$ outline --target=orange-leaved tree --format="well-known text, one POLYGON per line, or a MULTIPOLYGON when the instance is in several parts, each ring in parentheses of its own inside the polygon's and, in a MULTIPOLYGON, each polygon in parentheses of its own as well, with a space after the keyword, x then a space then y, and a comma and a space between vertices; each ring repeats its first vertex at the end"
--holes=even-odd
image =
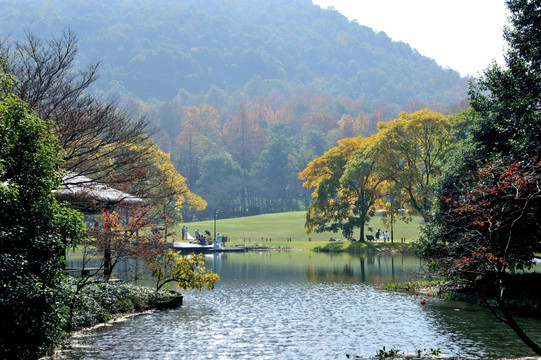
POLYGON ((216 143, 221 141, 220 135, 221 118, 217 110, 212 105, 203 105, 199 106, 191 106, 185 109, 182 118, 182 130, 176 138, 175 145, 178 153, 182 153, 181 157, 177 156, 175 163, 180 166, 180 170, 186 175, 189 184, 193 184, 198 180, 200 163, 205 154, 198 150, 198 144, 201 138, 207 138, 216 143))

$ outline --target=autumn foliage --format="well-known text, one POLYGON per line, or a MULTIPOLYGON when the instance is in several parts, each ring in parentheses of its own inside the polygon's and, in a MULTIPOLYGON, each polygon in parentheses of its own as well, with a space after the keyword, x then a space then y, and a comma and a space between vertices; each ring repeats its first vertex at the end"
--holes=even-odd
MULTIPOLYGON (((349 236, 359 227, 359 239, 364 240, 364 227, 376 209, 386 209, 393 218, 404 209, 420 216, 427 222, 433 195, 433 186, 439 174, 452 134, 449 118, 428 109, 424 109, 411 114, 401 113, 398 118, 389 122, 379 124, 379 132, 369 137, 352 137, 338 141, 338 145, 312 161, 299 175, 304 187, 314 189, 312 196, 314 200, 308 207, 305 226, 308 232, 335 231, 341 230, 345 236, 349 236)), ((359 117, 357 124, 361 125, 363 117, 359 117)), ((347 124, 347 119, 343 118, 342 124, 347 124)))
POLYGON ((183 256, 177 252, 169 250, 162 255, 156 257, 149 262, 152 277, 156 279, 156 289, 157 291, 164 287, 168 287, 171 282, 175 283, 179 288, 184 290, 195 289, 201 291, 205 288, 210 290, 214 288, 215 283, 220 279, 219 275, 207 270, 205 266, 204 256, 201 254, 192 254, 189 256, 183 256))
POLYGON ((522 270, 531 266, 534 252, 541 251, 540 237, 541 233, 541 162, 535 161, 528 163, 497 161, 469 174, 470 181, 476 181, 476 185, 462 194, 447 193, 442 201, 448 205, 444 214, 449 226, 448 231, 454 235, 448 238, 448 256, 439 259, 442 271, 464 280, 474 280, 489 273, 503 273, 507 270, 522 270))

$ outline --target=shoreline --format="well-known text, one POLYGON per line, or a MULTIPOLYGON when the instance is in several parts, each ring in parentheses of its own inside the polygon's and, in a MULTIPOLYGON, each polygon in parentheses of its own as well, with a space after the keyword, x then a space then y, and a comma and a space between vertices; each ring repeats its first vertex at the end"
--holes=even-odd
POLYGON ((290 242, 276 242, 275 244, 267 243, 259 243, 249 244, 235 243, 230 246, 244 246, 249 251, 309 251, 335 253, 387 253, 396 254, 401 253, 416 254, 415 243, 411 242, 404 243, 394 242, 396 243, 384 242, 361 242, 355 241, 317 242, 294 241, 290 242))

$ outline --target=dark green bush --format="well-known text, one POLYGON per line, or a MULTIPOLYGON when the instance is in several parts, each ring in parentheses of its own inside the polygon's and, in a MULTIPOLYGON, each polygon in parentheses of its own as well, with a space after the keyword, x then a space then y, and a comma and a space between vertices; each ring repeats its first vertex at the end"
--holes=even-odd
POLYGON ((170 300, 175 295, 167 292, 157 292, 150 288, 124 283, 119 284, 103 283, 89 285, 82 289, 79 294, 73 297, 71 312, 70 330, 75 330, 105 322, 130 313, 140 312, 157 308, 157 304, 170 300))

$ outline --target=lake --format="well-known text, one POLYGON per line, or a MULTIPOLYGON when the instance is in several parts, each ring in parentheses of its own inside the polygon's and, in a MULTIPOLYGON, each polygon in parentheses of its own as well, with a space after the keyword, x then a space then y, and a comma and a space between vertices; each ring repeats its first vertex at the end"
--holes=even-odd
MULTIPOLYGON (((504 325, 498 322, 486 308, 434 298, 384 291, 383 287, 385 283, 406 281, 420 276, 420 259, 411 255, 368 254, 360 255, 305 252, 247 252, 207 255, 207 267, 220 274, 221 279, 214 290, 201 292, 193 291, 185 292, 184 307, 177 309, 138 316, 131 320, 77 333, 73 339, 73 349, 62 354, 65 359, 344 359, 349 355, 372 357, 383 347, 408 352, 441 348, 442 355, 481 358, 532 356, 531 351, 504 325), (420 303, 425 298, 426 306, 420 303)), ((537 341, 541 341, 541 318, 519 318, 520 323, 537 341)))

